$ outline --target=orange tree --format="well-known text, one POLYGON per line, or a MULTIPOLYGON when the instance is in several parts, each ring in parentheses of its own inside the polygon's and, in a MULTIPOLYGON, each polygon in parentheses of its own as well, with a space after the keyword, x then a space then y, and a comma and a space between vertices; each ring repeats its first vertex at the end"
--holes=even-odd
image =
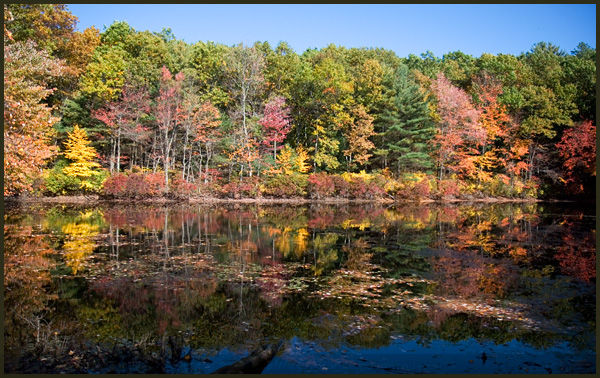
MULTIPOLYGON (((39 173, 48 160, 55 154, 55 148, 49 144, 53 125, 59 119, 51 115, 51 108, 43 102, 54 90, 46 88, 48 81, 52 78, 62 75, 63 67, 60 61, 50 58, 46 51, 39 51, 34 41, 5 44, 4 52, 4 195, 16 195, 30 189, 34 176, 39 173)), ((4 41, 7 42, 7 34, 4 41)))

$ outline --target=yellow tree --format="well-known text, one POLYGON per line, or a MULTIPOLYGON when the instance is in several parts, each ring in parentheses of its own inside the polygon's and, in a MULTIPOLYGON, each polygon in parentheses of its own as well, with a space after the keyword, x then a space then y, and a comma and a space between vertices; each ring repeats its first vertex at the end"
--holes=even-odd
POLYGON ((308 163, 309 156, 308 151, 301 146, 297 147, 294 151, 287 143, 277 156, 277 161, 278 165, 283 172, 287 175, 291 175, 295 173, 307 173, 311 167, 308 163))
POLYGON ((86 131, 75 125, 72 132, 68 133, 68 137, 65 143, 65 149, 64 156, 72 162, 63 169, 63 173, 70 177, 74 177, 80 180, 80 188, 86 191, 96 189, 93 181, 93 177, 101 173, 93 168, 100 168, 100 164, 94 161, 97 155, 96 151, 90 144, 86 131))
POLYGON ((350 112, 347 119, 342 121, 341 128, 348 142, 348 148, 343 151, 348 163, 348 167, 352 167, 356 163, 364 166, 372 155, 369 152, 374 149, 375 145, 369 138, 375 135, 373 121, 373 117, 367 113, 364 106, 359 104, 350 108, 350 112))
POLYGON ((310 165, 308 164, 309 156, 308 151, 301 146, 298 146, 296 149, 297 157, 295 161, 295 168, 297 172, 302 173, 306 173, 310 170, 310 165))
POLYGON ((286 144, 277 157, 278 164, 283 171, 286 175, 290 175, 294 173, 293 162, 293 151, 290 146, 286 144))

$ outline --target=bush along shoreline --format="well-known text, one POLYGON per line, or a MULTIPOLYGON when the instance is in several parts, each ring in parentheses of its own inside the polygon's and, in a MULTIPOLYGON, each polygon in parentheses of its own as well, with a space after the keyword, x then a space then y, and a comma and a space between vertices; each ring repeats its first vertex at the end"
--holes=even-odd
POLYGON ((398 202, 444 202, 477 201, 493 202, 502 201, 537 201, 540 194, 539 186, 534 182, 525 183, 500 179, 489 181, 482 185, 473 184, 452 177, 441 180, 435 176, 422 173, 405 174, 399 178, 394 178, 386 172, 378 173, 354 173, 330 174, 323 172, 308 174, 299 173, 267 175, 260 176, 216 180, 212 182, 202 182, 192 183, 184 181, 179 174, 170 175, 169 186, 165 185, 164 173, 158 172, 125 171, 107 177, 102 184, 90 190, 55 190, 53 186, 49 188, 39 184, 35 190, 16 197, 5 197, 5 200, 35 201, 50 202, 128 201, 132 200, 150 202, 226 202, 239 201, 262 202, 373 202, 393 203, 398 202))

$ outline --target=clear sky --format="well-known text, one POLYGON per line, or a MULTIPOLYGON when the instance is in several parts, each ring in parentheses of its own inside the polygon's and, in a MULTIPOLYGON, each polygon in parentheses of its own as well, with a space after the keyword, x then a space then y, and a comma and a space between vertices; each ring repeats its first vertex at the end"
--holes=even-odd
POLYGON ((406 57, 410 54, 418 55, 429 50, 439 57, 449 52, 460 51, 478 57, 483 53, 516 55, 530 50, 533 44, 543 41, 552 43, 568 53, 582 41, 596 48, 596 4, 554 4, 454 5, 354 4, 350 5, 298 4, 263 5, 205 4, 150 5, 134 4, 69 4, 68 9, 79 18, 78 29, 82 30, 93 25, 101 31, 115 20, 128 22, 135 30, 158 32, 170 27, 175 37, 191 44, 201 41, 211 41, 229 45, 243 43, 250 45, 257 41, 268 41, 273 48, 281 41, 285 41, 299 54, 310 48, 320 49, 332 43, 347 47, 380 47, 394 51, 400 57, 406 57))

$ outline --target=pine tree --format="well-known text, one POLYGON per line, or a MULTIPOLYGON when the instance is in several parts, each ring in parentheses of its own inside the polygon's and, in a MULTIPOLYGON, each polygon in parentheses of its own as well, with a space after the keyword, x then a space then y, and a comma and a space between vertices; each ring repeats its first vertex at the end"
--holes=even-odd
POLYGON ((393 86, 395 93, 393 100, 393 107, 384 111, 379 123, 384 127, 380 137, 383 141, 383 149, 379 151, 388 156, 387 160, 396 165, 397 172, 415 171, 431 169, 434 165, 428 153, 428 141, 435 136, 435 127, 429 115, 428 104, 418 85, 409 79, 409 71, 407 65, 401 65, 394 75, 393 86))

